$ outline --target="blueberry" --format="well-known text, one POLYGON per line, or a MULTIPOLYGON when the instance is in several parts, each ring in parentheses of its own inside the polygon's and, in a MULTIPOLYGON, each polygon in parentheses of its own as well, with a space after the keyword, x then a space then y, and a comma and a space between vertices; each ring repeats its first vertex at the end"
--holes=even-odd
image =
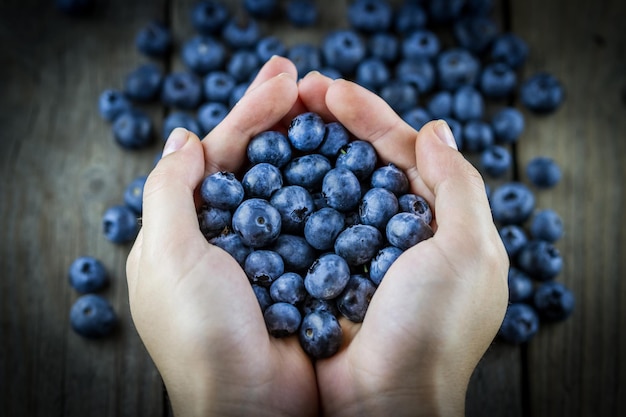
POLYGON ((201 129, 200 125, 198 121, 195 117, 190 114, 183 111, 173 111, 166 116, 163 121, 162 136, 164 140, 167 140, 173 130, 178 127, 182 127, 198 136, 201 136, 201 129))
POLYGON ((212 131, 227 116, 229 109, 226 105, 220 102, 207 102, 200 106, 197 113, 197 118, 202 130, 201 136, 204 136, 212 131))
POLYGON ((375 169, 371 176, 370 183, 371 187, 377 187, 384 188, 399 196, 407 192, 409 185, 408 179, 404 172, 392 163, 390 163, 375 169))
POLYGON ((369 177, 375 169, 377 162, 377 155, 375 149, 369 142, 361 140, 356 140, 351 142, 340 150, 340 152, 335 163, 335 168, 345 168, 353 172, 358 179, 362 181, 369 177))
POLYGON ((342 212, 348 212, 357 208, 361 197, 361 186, 359 180, 353 172, 348 169, 342 167, 338 167, 330 170, 324 177, 322 185, 322 192, 328 206, 342 212))
POLYGON ((277 338, 289 336, 297 332, 300 326, 302 319, 301 315, 297 307, 292 304, 283 302, 279 302, 271 305, 264 311, 264 318, 268 331, 272 336, 277 338))
POLYGON ((201 231, 207 240, 209 240, 221 234, 231 226, 232 215, 229 210, 221 209, 208 205, 204 205, 201 209, 198 215, 199 225, 201 231))
POLYGON ((341 314, 352 322, 359 323, 363 321, 371 299, 376 291, 376 287, 373 282, 365 276, 360 274, 356 274, 351 276, 343 292, 337 297, 337 307, 341 314))
POLYGON ((327 253, 322 255, 311 265, 304 278, 305 287, 308 293, 315 298, 329 300, 338 296, 344 289, 350 277, 350 267, 344 258, 334 253, 327 253))
POLYGON ((70 312, 70 323, 73 330, 78 334, 87 338, 99 338, 107 336, 112 333, 117 324, 118 320, 114 310, 110 303, 104 298, 96 294, 86 294, 79 297, 72 306, 70 312))
POLYGON ((489 15, 493 11, 494 5, 494 0, 466 0, 464 7, 464 14, 471 16, 482 16, 489 15))
POLYGON ((430 226, 420 217, 414 214, 405 212, 401 212, 392 217, 387 224, 386 229, 386 236, 390 244, 404 250, 408 249, 422 241, 428 239, 433 236, 433 232, 430 226))
POLYGON ((362 198, 359 208, 359 212, 361 224, 373 226, 380 230, 384 230, 389 219, 398 212, 399 207, 397 198, 394 193, 384 188, 370 188, 362 198))
POLYGON ((344 74, 349 74, 353 73, 358 64, 366 57, 366 45, 357 32, 353 30, 345 29, 331 31, 326 34, 322 41, 321 50, 325 63, 330 66, 337 69, 344 74))
POLYGON ((226 70, 237 82, 241 82, 252 79, 253 77, 258 71, 260 67, 260 62, 256 52, 249 50, 236 50, 231 56, 226 65, 226 70))
POLYGON ((420 93, 426 93, 434 88, 436 80, 436 70, 430 60, 426 59, 412 59, 406 58, 398 62, 395 68, 395 72, 396 78, 402 82, 412 85, 416 90, 419 96, 420 93))
POLYGON ((545 114, 553 112, 560 106, 564 99, 564 91, 562 86, 558 79, 553 75, 545 72, 539 72, 526 79, 519 87, 520 100, 527 109, 539 114, 545 114))
POLYGON ((306 297, 306 290, 304 286, 304 280, 300 274, 293 272, 286 272, 275 280, 272 283, 269 290, 269 294, 274 302, 286 302, 294 305, 298 305, 304 301, 306 297))
POLYGON ((427 3, 429 16, 432 21, 436 23, 448 23, 455 20, 461 16, 466 0, 432 0, 427 3))
POLYGON ((293 118, 288 129, 287 135, 294 148, 303 151, 312 151, 318 147, 323 141, 325 133, 325 123, 317 113, 311 112, 307 112, 298 115, 293 118))
POLYGON ((507 148, 497 145, 493 145, 483 150, 481 155, 480 164, 484 172, 492 178, 497 178, 503 176, 510 168, 512 164, 512 158, 510 153, 507 148))
POLYGON ((270 35, 259 40, 256 46, 255 51, 259 59, 261 64, 266 62, 274 56, 285 56, 287 53, 287 48, 285 44, 278 37, 270 35))
POLYGON ((341 78, 342 78, 342 74, 336 69, 329 66, 324 66, 318 69, 318 71, 323 75, 331 79, 335 80, 341 78))
POLYGON ((433 119, 439 119, 449 117, 452 115, 452 111, 453 97, 449 91, 441 90, 434 93, 429 99, 426 105, 426 110, 429 112, 433 119))
POLYGON ((409 82, 393 79, 386 85, 381 87, 379 93, 380 97, 397 113, 403 113, 415 107, 418 102, 418 91, 416 87, 409 82))
POLYGON ((249 246, 245 245, 240 235, 233 232, 226 232, 211 239, 209 242, 225 251, 239 263, 242 269, 245 263, 245 260, 252 250, 249 246))
POLYGON ((460 46, 478 54, 484 52, 491 44, 497 36, 499 32, 496 22, 488 16, 467 16, 456 21, 453 25, 453 33, 459 45, 460 46))
POLYGON ((201 79, 191 72, 183 71, 171 73, 165 76, 163 83, 161 95, 161 100, 165 105, 182 109, 194 109, 199 105, 203 95, 202 84, 201 79))
POLYGON ((254 136, 247 146, 247 156, 249 161, 254 164, 265 162, 269 163, 279 168, 283 167, 285 164, 291 160, 292 154, 290 144, 286 136, 277 131, 265 131, 254 136))
POLYGON ((191 10, 191 22, 194 28, 199 32, 206 35, 215 34, 219 33, 229 18, 229 11, 222 3, 216 0, 203 0, 196 3, 191 10))
POLYGON ((385 62, 378 58, 370 57, 371 58, 366 58, 357 64, 355 71, 355 81, 360 85, 370 90, 375 92, 382 86, 389 82, 391 77, 389 69, 385 62))
POLYGON ((319 153, 334 161, 341 149, 349 143, 350 139, 349 133, 341 123, 337 122, 328 122, 325 127, 325 132, 323 140, 318 149, 319 153))
POLYGON ((278 0, 243 0, 243 5, 246 11, 252 16, 258 18, 266 19, 271 17, 275 15, 278 11, 278 0))
POLYGON ((297 27, 308 27, 314 25, 318 19, 318 9, 314 0, 290 0, 287 1, 285 13, 288 20, 291 24, 297 27))
POLYGON ((134 211, 138 215, 142 214, 143 202, 143 191, 147 176, 141 175, 132 180, 127 186, 124 191, 123 198, 124 196, 124 203, 134 211))
POLYGON ((365 264, 371 260, 376 254, 383 244, 383 236, 378 228, 370 225, 360 224, 356 224, 345 229, 338 235, 334 245, 335 253, 344 258, 349 265, 356 266, 365 264))
POLYGON ((512 33, 504 33, 499 35, 494 39, 490 49, 490 55, 492 60, 499 62, 503 62, 514 69, 520 68, 525 62, 528 55, 529 48, 525 41, 517 35, 512 33))
POLYGON ((106 269, 101 261, 91 256, 80 256, 73 261, 69 268, 68 277, 70 285, 77 291, 82 294, 91 293, 102 290, 109 283, 109 278, 106 269))
POLYGON ((516 257, 516 265, 523 271, 536 280, 545 281, 555 278, 561 271, 563 267, 563 260, 561 255, 557 248, 550 242, 539 240, 531 240, 521 248, 516 257))
POLYGON ((329 250, 333 248, 335 240, 344 227, 344 217, 341 213, 334 209, 329 207, 325 207, 313 212, 306 221, 304 229, 304 236, 308 243, 314 248, 318 250, 329 250))
POLYGON ((299 233, 303 230, 306 219, 315 209, 315 204, 312 197, 308 191, 301 186, 293 185, 289 185, 283 187, 275 192, 272 196, 270 200, 271 205, 275 207, 280 214, 281 218, 283 231, 289 233, 299 233))
POLYGON ((511 107, 504 107, 494 114, 491 120, 491 125, 496 141, 502 143, 512 143, 518 140, 525 128, 525 123, 523 114, 515 108, 511 107))
POLYGON ((452 107, 453 114, 456 119, 462 122, 466 122, 472 120, 478 120, 482 118, 484 114, 484 106, 485 108, 484 100, 480 92, 472 86, 462 86, 454 93, 452 107))
POLYGON ((394 246, 387 246, 379 251, 371 261, 369 271, 369 276, 372 282, 376 285, 380 285, 381 281, 388 270, 393 263, 403 252, 401 249, 394 246))
POLYGON ((327 158, 320 154, 308 154, 292 159, 283 170, 284 177, 287 184, 301 186, 311 192, 320 191, 323 179, 326 174, 331 168, 331 163, 327 158))
POLYGON ((461 48, 452 48, 444 51, 438 55, 436 64, 438 78, 440 87, 446 90, 455 90, 464 85, 474 85, 479 77, 480 71, 480 61, 472 53, 465 49, 461 48))
POLYGON ((557 163, 551 158, 543 156, 537 156, 529 161, 526 166, 526 178, 535 186, 542 189, 550 188, 556 185, 561 179, 561 170, 557 163))
POLYGON ((517 254, 521 249, 528 241, 528 237, 525 231, 521 226, 514 224, 510 224, 505 226, 504 226, 499 229, 499 234, 509 258, 514 259, 517 254))
POLYGON ((336 305, 335 299, 325 300, 316 298, 311 296, 310 294, 306 293, 305 298, 300 307, 302 314, 306 315, 313 312, 325 312, 337 317, 339 316, 339 312, 336 305))
POLYGON ((355 0, 349 4, 347 12, 348 21, 352 27, 358 30, 369 33, 382 32, 389 29, 393 20, 393 9, 387 0, 355 0))
POLYGON ((494 220, 502 225, 515 224, 520 224, 524 222, 531 216, 535 206, 535 198, 531 190, 523 184, 518 182, 509 182, 501 185, 492 191, 490 201, 494 220))
POLYGON ((313 70, 319 70, 322 65, 322 54, 319 48, 312 44, 304 42, 293 45, 288 49, 286 57, 293 62, 296 67, 298 76, 301 77, 313 70))
POLYGON ((403 40, 402 45, 402 53, 404 58, 420 60, 428 60, 435 57, 440 52, 440 42, 438 37, 434 32, 424 29, 414 31, 406 36, 403 40))
POLYGON ((522 271, 512 266, 509 269, 508 277, 509 299, 509 303, 528 302, 531 298, 534 292, 534 285, 532 279, 522 271))
POLYGON ((253 19, 239 19, 233 18, 226 23, 222 30, 222 39, 230 46, 234 49, 253 49, 260 38, 260 28, 258 23, 253 19))
POLYGON ((329 357, 336 353, 341 345, 342 341, 342 330, 340 325, 335 316, 325 311, 312 312, 304 316, 299 331, 299 340, 303 349, 307 354, 316 359, 321 359, 329 357))
POLYGON ((386 63, 393 63, 398 59, 400 48, 400 42, 397 36, 388 32, 377 32, 370 36, 367 41, 367 45, 370 55, 381 60, 386 63))
POLYGON ((279 169, 275 166, 268 163, 260 163, 251 167, 244 175, 242 182, 246 197, 256 197, 265 199, 269 199, 275 191, 279 190, 283 184, 283 178, 279 169))
POLYGON ((270 250, 255 250, 248 255, 244 263, 244 270, 251 283, 268 287, 272 284, 271 283, 285 272, 283 259, 278 253, 270 250))
POLYGON ((154 138, 153 123, 149 116, 141 110, 136 108, 132 108, 123 112, 116 117, 113 123, 112 128, 113 135, 118 144, 127 149, 136 149, 145 147, 151 144, 154 138))
POLYGON ((122 113, 131 109, 131 103, 121 91, 113 89, 105 89, 99 97, 98 103, 99 113, 104 120, 110 121, 114 121, 115 118, 122 113))
POLYGON ((280 234, 269 248, 274 251, 280 254, 283 259, 286 269, 291 271, 298 272, 305 271, 312 265, 316 258, 317 254, 314 248, 307 242, 305 238, 299 235, 285 234, 280 234))
POLYGON ((424 7, 416 2, 404 1, 395 12, 394 27, 397 33, 406 35, 418 30, 425 28, 428 22, 428 13, 424 7))
POLYGON ((225 62, 227 52, 225 46, 218 40, 210 36, 197 35, 187 40, 182 44, 181 56, 182 60, 186 67, 197 74, 204 75, 211 71, 214 71, 222 68, 225 62))
POLYGON ((167 55, 171 49, 173 41, 171 30, 162 21, 152 20, 137 32, 135 39, 135 45, 140 52, 151 57, 163 57, 167 55))
POLYGON ((541 318, 550 321, 559 321, 564 320, 572 314, 575 303, 575 298, 572 291, 559 282, 553 281, 541 283, 535 291, 533 299, 535 307, 541 318))
POLYGON ((401 114, 401 118, 414 129, 418 131, 427 123, 434 119, 431 115, 426 109, 419 107, 415 107, 401 114))
POLYGON ((232 223, 233 230, 240 235, 244 244, 251 247, 256 248, 266 246, 275 241, 278 237, 281 231, 281 214, 267 201, 262 199, 252 198, 242 202, 233 214, 232 223))
POLYGON ((535 213, 531 221, 529 229, 530 229, 530 234, 533 239, 539 239, 554 243, 563 236, 563 224, 561 218, 554 210, 548 209, 544 209, 535 213))
POLYGON ((107 209, 103 215, 102 220, 102 225, 104 236, 110 241, 114 243, 121 244, 132 241, 136 236, 138 232, 138 226, 136 214, 128 207, 124 205, 116 205, 107 209))
POLYGON ((252 284, 251 286, 256 297, 262 312, 264 312, 268 307, 274 303, 270 295, 268 288, 256 284, 252 284))
POLYGON ((515 71, 506 64, 501 62, 498 62, 487 65, 482 72, 479 81, 480 88, 484 95, 491 98, 503 98, 509 96, 514 90, 517 84, 517 76, 515 71))
POLYGON ((505 341, 512 344, 520 344, 528 342, 537 332, 539 328, 539 318, 537 312, 530 305, 523 303, 511 303, 508 307, 504 318, 499 330, 498 335, 505 341))
POLYGON ((217 70, 208 73, 203 80, 204 94, 205 99, 210 102, 220 102, 226 104, 228 104, 233 90, 238 83, 232 75, 224 71, 217 70))
POLYGON ((430 224, 432 220, 433 216, 430 206, 426 200, 421 196, 415 195, 417 194, 409 193, 402 195, 398 198, 399 209, 401 212, 405 212, 410 213, 416 215, 421 218, 425 223, 430 224))
POLYGON ((462 141, 463 149, 468 152, 482 152, 492 146, 495 141, 493 131, 490 124, 481 120, 471 120, 465 124, 462 129, 462 141))
POLYGON ((206 176, 200 187, 201 196, 205 203, 218 208, 228 210, 235 210, 244 198, 244 190, 241 182, 237 179, 233 173, 221 171, 206 176))

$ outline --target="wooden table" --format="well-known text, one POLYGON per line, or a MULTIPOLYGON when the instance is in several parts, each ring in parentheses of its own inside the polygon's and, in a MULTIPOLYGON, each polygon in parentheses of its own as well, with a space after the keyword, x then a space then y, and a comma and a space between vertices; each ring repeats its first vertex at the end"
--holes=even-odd
MULTIPOLYGON (((94 16, 75 19, 59 14, 50 2, 5 0, 0 3, 0 232, 0 416, 162 416, 170 413, 161 381, 130 320, 124 269, 129 246, 115 246, 105 239, 100 230, 101 215, 107 207, 122 202, 122 188, 137 175, 148 173, 161 143, 142 151, 125 152, 112 139, 110 128, 97 114, 97 97, 107 87, 121 88, 125 73, 146 60, 134 48, 133 35, 151 18, 161 18, 172 24, 178 42, 194 32, 188 21, 191 0, 98 1, 94 16), (68 311, 77 294, 68 285, 66 272, 74 257, 87 254, 101 259, 109 270, 113 284, 102 294, 112 302, 121 319, 120 331, 113 337, 94 342, 80 338, 69 328, 68 311)), ((528 345, 516 347, 495 342, 475 372, 467 395, 467 416, 626 416, 626 241, 624 208, 626 175, 626 3, 620 0, 590 2, 581 0, 496 1, 496 16, 502 28, 512 30, 529 42, 531 53, 522 75, 544 69, 556 75, 566 87, 567 101, 553 116, 539 117, 527 113, 527 128, 515 151, 518 173, 532 156, 551 155, 563 169, 563 180, 554 190, 538 193, 538 207, 555 209, 563 218, 567 235, 557 244, 565 259, 565 269, 558 279, 573 290, 577 298, 576 313, 565 323, 544 327, 528 345)), ((319 41, 324 30, 342 25, 346 1, 323 1, 321 29, 292 32, 286 42, 319 41)), ((166 109, 152 105, 148 110, 158 123, 166 109)), ((166 69, 183 67, 175 54, 166 69)), ((283 37, 289 30, 279 26, 273 30, 283 37)))

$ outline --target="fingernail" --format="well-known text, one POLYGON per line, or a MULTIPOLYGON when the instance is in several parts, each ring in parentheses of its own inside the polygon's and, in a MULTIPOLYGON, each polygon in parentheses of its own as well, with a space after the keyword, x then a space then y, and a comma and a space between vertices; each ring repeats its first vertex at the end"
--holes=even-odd
POLYGON ((163 150, 162 157, 164 157, 182 148, 187 141, 189 133, 189 131, 183 128, 174 128, 167 140, 163 150))
POLYGON ((311 76, 316 75, 320 75, 322 74, 318 71, 316 70, 312 70, 308 72, 305 76, 305 78, 311 76))
POLYGON ((449 126, 445 120, 438 120, 434 127, 434 132, 443 143, 447 145, 456 150, 458 150, 457 144, 454 137, 452 132, 449 126))

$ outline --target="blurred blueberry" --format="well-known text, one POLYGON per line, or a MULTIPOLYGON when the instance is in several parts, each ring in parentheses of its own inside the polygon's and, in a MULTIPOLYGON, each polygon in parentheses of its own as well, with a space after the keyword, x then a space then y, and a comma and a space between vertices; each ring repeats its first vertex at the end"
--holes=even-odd
POLYGON ((322 65, 322 56, 320 48, 308 43, 297 43, 289 48, 287 52, 287 58, 293 62, 296 67, 299 79, 311 71, 320 69, 322 65))
POLYGON ((401 118, 414 129, 418 131, 427 123, 433 119, 432 115, 425 109, 421 107, 416 107, 405 112, 401 116, 401 118))
POLYGON ((102 216, 102 228, 104 236, 110 241, 117 244, 122 244, 127 243, 135 239, 139 229, 137 220, 137 216, 128 206, 122 205, 115 205, 107 209, 102 216))
POLYGON ((355 81, 360 85, 372 91, 376 92, 379 88, 387 83, 390 79, 390 74, 388 66, 379 58, 366 58, 357 65, 355 75, 355 81))
POLYGON ((163 121, 163 125, 162 134, 163 140, 167 140, 171 133, 175 128, 180 127, 184 128, 200 137, 201 135, 201 129, 199 124, 196 118, 190 114, 183 111, 173 111, 166 116, 163 121))
POLYGON ((203 136, 209 133, 225 118, 229 111, 228 107, 224 103, 218 102, 207 102, 200 106, 197 113, 197 119, 202 131, 202 136, 203 136))
POLYGON ((242 82, 251 79, 253 75, 257 72, 260 67, 260 62, 256 53, 251 50, 240 50, 233 52, 226 64, 226 71, 238 82, 242 82))
POLYGON ((378 32, 371 35, 366 41, 368 46, 369 54, 373 57, 380 59, 384 62, 389 63, 395 62, 398 58, 400 47, 400 43, 398 37, 392 33, 386 32, 378 32))
POLYGON ((434 88, 436 81, 436 71, 430 60, 424 59, 414 59, 406 58, 398 62, 395 68, 395 72, 396 78, 402 82, 408 83, 414 86, 418 93, 426 93, 434 88))
POLYGON ((113 135, 118 144, 127 149, 135 149, 142 148, 152 143, 153 139, 153 123, 149 116, 141 110, 136 108, 132 108, 123 112, 116 117, 113 123, 112 128, 113 135))
POLYGON ((244 8, 251 16, 258 18, 265 19, 269 18, 274 17, 278 14, 278 0, 242 0, 244 8))
POLYGON ((513 33, 504 33, 497 36, 493 41, 490 54, 493 61, 499 62, 503 62, 514 69, 520 68, 525 62, 528 55, 529 48, 525 41, 517 35, 513 33))
POLYGON ((402 54, 405 59, 415 59, 420 60, 433 58, 440 52, 440 42, 438 37, 434 32, 424 29, 411 32, 403 39, 402 46, 402 54))
POLYGON ((421 29, 425 28, 428 22, 428 15, 424 7, 418 2, 408 1, 404 1, 396 10, 395 16, 393 24, 396 32, 402 34, 408 34, 421 29))
POLYGON ((393 18, 393 10, 390 4, 387 0, 355 0, 348 5, 347 18, 351 26, 358 30, 371 33, 385 31, 390 28, 393 18))
POLYGON ((177 108, 190 110, 195 108, 200 104, 203 94, 201 79, 193 73, 185 71, 173 72, 165 76, 161 94, 161 100, 165 105, 177 108))
POLYGON ((87 338, 99 338, 107 336, 113 332, 118 322, 118 320, 113 308, 109 302, 101 296, 94 294, 87 294, 79 297, 72 306, 70 312, 70 323, 73 330, 78 334, 87 338))
POLYGON ((352 73, 360 62, 365 58, 367 50, 364 42, 356 31, 352 30, 341 29, 339 30, 334 30, 326 34, 322 41, 321 50, 325 64, 337 69, 342 73, 347 75, 352 73))
POLYGON ((511 168, 512 162, 512 156, 507 148, 497 145, 492 145, 483 150, 481 154, 480 164, 483 171, 489 176, 493 178, 497 178, 503 176, 511 168))
POLYGON ((408 82, 403 82, 396 79, 391 81, 380 89, 379 94, 382 99, 397 113, 401 114, 415 107, 418 102, 418 92, 415 86, 408 82))
POLYGON ((143 191, 147 176, 141 175, 132 180, 126 187, 123 195, 124 199, 124 203, 133 210, 136 214, 140 215, 142 213, 143 201, 143 191))
POLYGON ((291 24, 297 27, 308 27, 314 25, 318 19, 318 8, 314 0, 288 0, 286 6, 285 12, 288 20, 291 24))
POLYGON ((114 89, 105 89, 99 97, 98 104, 99 112, 102 118, 107 121, 112 121, 120 114, 125 111, 130 110, 132 104, 121 91, 114 89))
POLYGON ((274 56, 286 56, 287 52, 287 48, 283 41, 276 36, 272 36, 270 35, 259 40, 256 46, 255 51, 259 59, 261 64, 266 62, 274 56))
POLYGON ((428 9, 429 19, 436 23, 448 23, 457 19, 461 14, 466 0, 431 0, 426 3, 428 9))
POLYGON ((537 312, 530 305, 523 303, 511 303, 508 307, 504 318, 499 330, 498 335, 505 341, 512 344, 520 344, 525 343, 532 339, 539 329, 539 318, 537 312))
POLYGON ((531 220, 529 228, 531 237, 534 239, 539 239, 554 243, 562 237, 564 233, 562 219, 553 209, 544 209, 535 213, 531 220))
POLYGON ((453 27, 453 33, 459 45, 475 53, 479 54, 485 51, 499 34, 499 30, 495 21, 491 17, 479 15, 480 16, 466 16, 454 22, 453 27))
POLYGON ((156 20, 152 20, 138 31, 135 38, 135 45, 140 52, 150 57, 165 57, 170 51, 172 46, 173 40, 172 34, 167 25, 160 21, 156 20))
POLYGON ((504 107, 496 112, 491 119, 491 124, 496 141, 502 143, 512 143, 517 141, 523 132, 525 127, 525 122, 523 114, 515 108, 511 107, 504 107))
POLYGON ((523 271, 533 278, 540 281, 546 281, 555 278, 561 271, 563 267, 563 260, 561 255, 557 248, 550 242, 539 240, 531 240, 521 248, 516 257, 516 265, 523 271))
POLYGON ((554 281, 549 281, 539 285, 534 294, 534 305, 541 318, 550 321, 559 321, 567 319, 572 314, 575 304, 575 298, 571 290, 561 283, 554 281))
POLYGON ((211 71, 218 70, 222 68, 226 60, 227 52, 225 46, 218 40, 209 36, 197 35, 183 42, 181 56, 183 62, 188 69, 200 75, 204 75, 211 71))
POLYGON ((520 270, 512 266, 509 269, 508 277, 509 299, 509 303, 529 302, 534 292, 534 284, 531 278, 520 270))
POLYGON ((510 259, 514 259, 522 247, 525 246, 528 241, 528 237, 525 230, 521 226, 514 224, 511 224, 500 227, 498 231, 501 239, 504 245, 506 251, 510 259))
POLYGON ((459 121, 464 122, 481 119, 483 117, 485 105, 484 103, 484 99, 479 91, 472 86, 461 86, 453 95, 453 99, 452 108, 454 116, 459 121))
POLYGON ((241 49, 254 48, 254 47, 260 38, 260 28, 258 23, 253 19, 241 19, 233 18, 228 21, 223 28, 222 33, 222 39, 230 46, 235 49, 241 49))
POLYGON ((109 278, 106 269, 101 261, 91 256, 80 256, 73 261, 70 266, 68 272, 68 277, 70 285, 77 291, 82 294, 91 293, 102 290, 109 283, 109 278))
POLYGON ((482 71, 479 82, 480 88, 484 95, 491 98, 504 98, 511 94, 514 90, 517 84, 517 76, 514 70, 510 68, 507 64, 501 62, 497 62, 487 65, 482 71))
POLYGON ((493 130, 489 124, 481 120, 471 120, 463 126, 462 135, 463 150, 469 152, 482 152, 492 146, 494 142, 493 130))
POLYGON ((191 8, 191 23, 196 30, 202 34, 207 35, 216 34, 220 32, 230 16, 228 9, 219 1, 215 0, 203 0, 198 2, 191 8))
POLYGON ((217 70, 208 73, 204 78, 204 96, 207 101, 214 102, 220 102, 226 104, 228 104, 233 90, 237 84, 237 82, 233 76, 225 71, 217 70))
POLYGON ((462 48, 452 48, 444 51, 437 56, 437 74, 441 88, 448 90, 455 90, 461 86, 466 85, 473 85, 477 82, 480 72, 480 61, 471 53, 467 50, 462 48))
POLYGON ((426 105, 426 109, 432 117, 434 119, 440 119, 448 117, 452 115, 452 111, 453 97, 449 91, 441 90, 434 93, 428 100, 426 105))
POLYGON ((127 74, 124 84, 124 91, 127 97, 133 100, 143 102, 149 101, 158 97, 163 81, 163 72, 155 63, 148 63, 141 65, 127 74))
POLYGON ((490 200, 492 212, 494 220, 503 226, 511 224, 521 224, 527 220, 531 216, 535 206, 535 198, 531 190, 526 186, 519 182, 508 182, 499 186, 492 191, 490 200))
POLYGON ((553 112, 560 106, 564 99, 564 91, 562 86, 558 79, 551 74, 544 72, 540 72, 531 76, 522 82, 519 88, 520 99, 523 105, 528 109, 539 114, 545 114, 553 112))
POLYGON ((561 171, 559 165, 551 158, 543 156, 538 156, 533 158, 527 163, 525 172, 528 179, 533 185, 539 188, 544 189, 550 188, 556 185, 561 180, 561 171))

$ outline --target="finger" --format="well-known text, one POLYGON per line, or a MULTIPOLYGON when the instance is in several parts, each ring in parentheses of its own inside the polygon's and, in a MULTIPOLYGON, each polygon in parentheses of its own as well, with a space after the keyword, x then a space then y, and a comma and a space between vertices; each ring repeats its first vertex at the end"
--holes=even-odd
POLYGON ((366 89, 352 82, 341 79, 332 82, 328 87, 325 99, 326 105, 335 117, 354 135, 359 139, 369 141, 375 148, 379 156, 386 162, 393 162, 407 173, 415 167, 414 145, 416 131, 401 119, 395 112, 383 99, 366 89))
POLYGON ((126 273, 129 297, 131 299, 134 295, 136 286, 137 278, 139 274, 139 260, 141 257, 142 248, 143 244, 143 229, 140 229, 127 258, 126 265, 126 273))
POLYGON ((333 82, 332 79, 323 75, 317 71, 311 71, 298 82, 299 97, 302 103, 307 110, 319 114, 324 120, 328 122, 336 120, 336 116, 331 112, 326 104, 325 98, 329 87, 333 82))
POLYGON ((196 135, 184 129, 177 128, 170 135, 164 149, 164 156, 158 163, 148 177, 144 187, 142 226, 142 255, 147 255, 149 259, 163 259, 163 255, 167 254, 166 259, 186 259, 188 250, 198 247, 187 243, 193 239, 197 239, 199 230, 194 199, 194 190, 203 178, 205 165, 202 144, 196 135))
POLYGON ((294 79, 297 79, 297 70, 294 64, 289 59, 278 56, 273 56, 263 65, 252 82, 248 87, 246 93, 256 88, 263 83, 279 74, 284 73, 292 75, 294 79))
POLYGON ((298 93, 295 79, 291 73, 280 73, 257 86, 244 95, 239 102, 230 112, 223 121, 208 134, 202 142, 207 163, 205 175, 217 171, 237 171, 245 159, 247 145, 253 136, 272 127, 282 119, 290 110, 296 101, 298 93))
POLYGON ((455 142, 449 127, 444 120, 428 122, 419 132, 415 146, 416 163, 419 175, 434 195, 434 211, 437 221, 437 232, 434 237, 446 243, 446 250, 452 251, 467 252, 466 248, 471 248, 473 252, 484 250, 496 259, 506 258, 503 246, 494 224, 482 177, 472 164, 457 151, 455 142), (463 231, 461 237, 459 231, 463 231))

